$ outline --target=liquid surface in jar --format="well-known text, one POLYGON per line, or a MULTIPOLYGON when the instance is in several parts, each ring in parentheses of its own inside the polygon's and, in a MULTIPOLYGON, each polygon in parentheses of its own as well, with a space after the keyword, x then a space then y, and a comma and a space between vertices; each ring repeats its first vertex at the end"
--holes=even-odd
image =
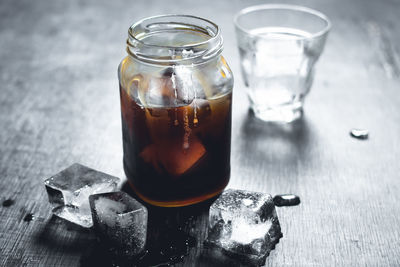
POLYGON ((189 104, 177 107, 145 107, 139 104, 127 93, 126 89, 120 86, 123 136, 124 162, 124 169, 131 185, 137 195, 150 204, 161 206, 181 206, 193 204, 210 198, 220 193, 228 183, 230 175, 231 111, 232 92, 207 100, 201 99, 195 99, 189 104))

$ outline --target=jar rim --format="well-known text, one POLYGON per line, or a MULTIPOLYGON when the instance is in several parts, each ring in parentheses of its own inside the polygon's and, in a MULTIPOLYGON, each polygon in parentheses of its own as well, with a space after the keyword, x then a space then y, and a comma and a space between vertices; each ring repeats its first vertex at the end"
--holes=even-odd
POLYGON ((205 60, 219 54, 222 51, 223 43, 219 26, 213 22, 207 19, 193 15, 175 14, 168 14, 164 15, 160 15, 143 18, 130 26, 128 31, 127 48, 128 53, 135 57, 145 61, 149 61, 157 63, 174 63, 192 60, 190 61, 201 59, 205 60), (174 45, 162 45, 157 43, 147 42, 142 38, 151 34, 168 30, 172 29, 184 31, 196 31, 205 35, 207 39, 203 41, 194 41, 186 44, 174 45), (166 54, 170 53, 174 54, 170 58, 161 56, 164 52, 166 54))

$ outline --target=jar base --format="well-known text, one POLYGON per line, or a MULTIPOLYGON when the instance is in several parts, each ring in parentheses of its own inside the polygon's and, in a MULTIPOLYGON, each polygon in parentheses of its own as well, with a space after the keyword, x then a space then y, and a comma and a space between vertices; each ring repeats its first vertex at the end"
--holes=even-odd
POLYGON ((136 195, 145 202, 154 206, 165 207, 182 207, 197 204, 201 202, 203 202, 217 196, 223 192, 227 185, 229 181, 229 180, 219 188, 214 191, 207 194, 202 195, 187 199, 182 200, 166 201, 153 200, 153 199, 147 197, 139 192, 135 187, 132 182, 128 178, 128 183, 136 195))

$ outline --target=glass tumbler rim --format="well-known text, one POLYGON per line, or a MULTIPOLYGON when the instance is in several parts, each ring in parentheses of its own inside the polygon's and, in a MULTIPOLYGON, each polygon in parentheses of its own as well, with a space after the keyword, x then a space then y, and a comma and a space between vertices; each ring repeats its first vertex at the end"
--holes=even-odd
MULTIPOLYGON (((234 22, 236 29, 237 29, 248 35, 256 37, 260 37, 260 35, 253 33, 240 25, 238 21, 241 16, 247 15, 255 11, 266 10, 281 10, 302 12, 307 15, 312 15, 319 18, 327 24, 319 31, 312 33, 308 36, 304 36, 296 38, 301 40, 308 39, 313 39, 327 34, 330 30, 332 26, 330 19, 323 13, 314 9, 303 6, 298 5, 286 4, 263 4, 259 5, 250 6, 240 10, 234 17, 234 22)), ((261 36, 264 38, 268 38, 269 37, 261 36)))

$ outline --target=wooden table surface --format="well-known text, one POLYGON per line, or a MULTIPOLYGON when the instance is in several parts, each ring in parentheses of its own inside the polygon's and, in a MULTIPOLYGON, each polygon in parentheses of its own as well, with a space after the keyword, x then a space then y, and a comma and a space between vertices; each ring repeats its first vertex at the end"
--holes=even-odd
MULTIPOLYGON (((317 65, 316 77, 311 92, 305 101, 305 118, 291 125, 273 125, 260 122, 250 116, 241 76, 232 20, 234 14, 241 8, 266 1, 164 1, 160 0, 116 1, 81 0, 61 1, 0 0, 0 202, 0 265, 5 266, 76 266, 84 263, 84 256, 95 240, 91 233, 69 226, 52 216, 43 183, 45 179, 73 163, 78 162, 119 177, 124 177, 122 165, 122 146, 117 67, 124 55, 128 27, 140 18, 165 13, 187 13, 206 17, 220 25, 225 42, 224 54, 235 75, 232 137, 232 172, 229 187, 271 193, 295 193, 301 197, 302 203, 296 207, 277 208, 284 236, 266 261, 266 266, 400 266, 400 109, 400 2, 392 0, 376 1, 354 0, 318 0, 286 1, 318 9, 329 16, 333 24, 325 50, 317 65), (349 136, 349 130, 355 127, 370 130, 369 140, 357 140, 349 136), (33 214, 33 221, 26 220, 27 214, 33 214)), ((206 266, 219 265, 202 257, 200 249, 195 247, 179 266, 206 266)))

